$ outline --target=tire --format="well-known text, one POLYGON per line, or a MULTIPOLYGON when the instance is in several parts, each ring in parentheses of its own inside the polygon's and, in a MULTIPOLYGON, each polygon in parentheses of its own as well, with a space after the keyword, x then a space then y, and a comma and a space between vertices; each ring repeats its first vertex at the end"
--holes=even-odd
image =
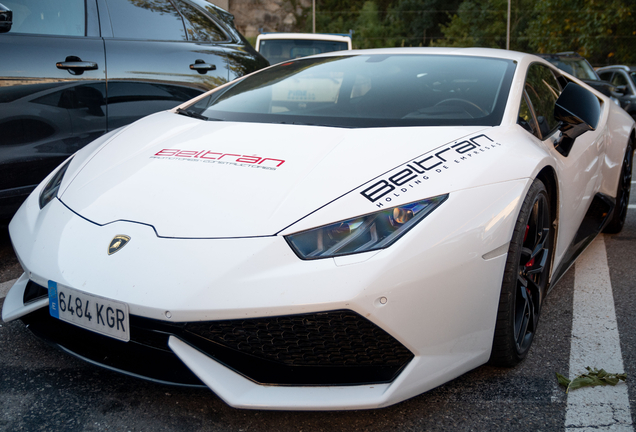
POLYGON ((550 206, 550 200, 545 186, 539 179, 535 179, 529 190, 521 208, 510 243, 504 273, 500 297, 491 356, 489 361, 490 365, 511 367, 517 364, 526 357, 535 335, 541 310, 541 305, 546 292, 553 252, 554 230, 550 206))
POLYGON ((634 145, 631 139, 629 140, 622 166, 617 188, 616 200, 616 204, 610 220, 602 232, 614 235, 622 231, 626 217, 629 203, 629 201, 631 186, 633 162, 634 145))

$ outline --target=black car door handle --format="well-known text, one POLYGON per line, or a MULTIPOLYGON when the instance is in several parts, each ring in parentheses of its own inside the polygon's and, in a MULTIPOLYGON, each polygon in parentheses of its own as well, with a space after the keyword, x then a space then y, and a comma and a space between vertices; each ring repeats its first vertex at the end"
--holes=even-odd
POLYGON ((93 62, 85 62, 60 62, 56 63, 57 68, 62 69, 71 69, 92 70, 96 70, 98 67, 97 63, 93 62))
POLYGON ((207 71, 212 70, 216 70, 216 66, 214 65, 209 64, 202 60, 198 59, 199 60, 196 60, 194 64, 190 64, 190 69, 195 70, 201 74, 205 74, 207 71))
POLYGON ((55 66, 59 69, 68 70, 72 74, 80 75, 86 70, 94 70, 98 69, 98 64, 94 62, 87 61, 83 61, 79 58, 74 56, 68 56, 64 62, 57 62, 55 66))

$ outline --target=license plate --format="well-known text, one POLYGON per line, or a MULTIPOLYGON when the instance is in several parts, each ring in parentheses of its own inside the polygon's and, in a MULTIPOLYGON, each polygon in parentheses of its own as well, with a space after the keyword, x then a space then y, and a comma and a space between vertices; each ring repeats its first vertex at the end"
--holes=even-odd
POLYGON ((97 333, 124 341, 130 341, 129 313, 127 304, 125 303, 89 294, 64 286, 53 281, 48 281, 49 293, 49 310, 51 316, 97 333))

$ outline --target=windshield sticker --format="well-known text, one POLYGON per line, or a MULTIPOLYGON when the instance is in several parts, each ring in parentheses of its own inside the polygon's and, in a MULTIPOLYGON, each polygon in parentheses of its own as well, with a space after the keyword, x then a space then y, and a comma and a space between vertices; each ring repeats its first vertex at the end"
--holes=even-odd
POLYGON ((220 164, 233 166, 271 170, 275 170, 284 164, 285 160, 280 159, 263 157, 252 155, 245 155, 217 152, 206 150, 165 149, 163 149, 150 157, 156 159, 161 159, 220 164))
POLYGON ((419 156, 391 171, 360 192, 362 196, 380 208, 384 207, 385 203, 389 203, 393 200, 409 192, 434 177, 452 169, 458 164, 469 161, 485 152, 496 148, 502 144, 495 142, 486 135, 482 134, 472 138, 456 143, 442 147, 419 156))

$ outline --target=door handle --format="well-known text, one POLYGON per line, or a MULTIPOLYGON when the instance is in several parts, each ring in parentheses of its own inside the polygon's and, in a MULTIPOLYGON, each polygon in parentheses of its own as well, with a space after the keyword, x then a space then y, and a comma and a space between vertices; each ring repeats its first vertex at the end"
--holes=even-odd
POLYGON ((74 75, 81 75, 86 70, 98 70, 98 64, 94 62, 86 61, 82 61, 79 57, 73 56, 67 56, 64 62, 57 62, 55 66, 59 69, 66 70, 70 73, 74 75))
POLYGON ((216 70, 216 66, 207 63, 203 60, 199 59, 197 59, 194 64, 190 64, 189 68, 192 70, 196 70, 198 73, 203 74, 207 73, 207 71, 212 70, 216 70))

